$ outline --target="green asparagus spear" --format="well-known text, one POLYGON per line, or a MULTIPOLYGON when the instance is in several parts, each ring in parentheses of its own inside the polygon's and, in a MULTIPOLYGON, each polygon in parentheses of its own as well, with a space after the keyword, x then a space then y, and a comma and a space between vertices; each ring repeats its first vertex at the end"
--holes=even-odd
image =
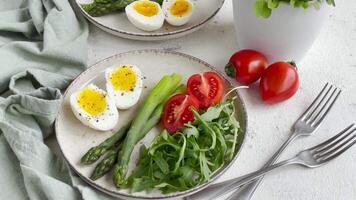
POLYGON ((123 10, 126 6, 135 1, 135 0, 109 0, 104 2, 94 1, 93 3, 87 4, 83 4, 81 5, 84 10, 91 16, 95 17, 104 15, 110 13, 118 11, 123 10))
MULTIPOLYGON (((96 0, 92 3, 88 4, 81 4, 82 8, 91 16, 95 17, 100 16, 114 12, 123 10, 125 7, 136 0, 96 0)), ((163 0, 153 0, 156 2, 160 4, 162 4, 163 0)))
POLYGON ((96 161, 105 153, 111 148, 113 147, 115 143, 121 139, 126 133, 129 127, 130 127, 129 124, 127 125, 122 127, 120 130, 104 141, 97 146, 91 148, 81 159, 81 163, 86 165, 94 163, 96 161))
POLYGON ((148 96, 146 100, 138 113, 136 118, 134 119, 125 139, 121 150, 119 151, 117 163, 114 168, 114 176, 113 180, 116 186, 125 185, 126 183, 126 175, 130 156, 134 147, 138 141, 144 137, 146 133, 143 132, 143 128, 146 123, 156 107, 163 102, 174 90, 182 79, 180 75, 176 74, 172 74, 171 76, 164 76, 151 92, 148 96))
POLYGON ((91 176, 90 175, 90 179, 95 180, 99 179, 101 177, 105 174, 110 171, 115 164, 117 159, 117 154, 121 145, 118 145, 111 149, 107 152, 106 156, 95 168, 91 176))

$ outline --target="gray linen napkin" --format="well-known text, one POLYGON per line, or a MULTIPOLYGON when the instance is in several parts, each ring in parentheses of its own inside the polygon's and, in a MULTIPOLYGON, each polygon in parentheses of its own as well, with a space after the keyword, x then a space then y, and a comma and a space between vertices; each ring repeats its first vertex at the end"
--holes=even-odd
POLYGON ((16 200, 21 199, 67 200, 76 199, 107 199, 104 195, 95 191, 88 187, 79 179, 72 175, 68 167, 62 159, 56 156, 50 150, 44 143, 44 139, 53 133, 53 123, 57 114, 61 98, 61 93, 75 76, 85 69, 87 57, 87 45, 88 27, 83 18, 76 16, 67 0, 1 0, 0 5, 0 91, 6 98, 0 96, 0 199, 16 200))

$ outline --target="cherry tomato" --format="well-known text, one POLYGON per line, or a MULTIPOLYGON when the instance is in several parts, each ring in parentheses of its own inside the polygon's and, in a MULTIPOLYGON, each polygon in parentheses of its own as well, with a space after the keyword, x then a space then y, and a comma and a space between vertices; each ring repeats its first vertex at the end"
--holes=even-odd
POLYGON ((177 131, 183 127, 186 123, 194 121, 194 115, 191 110, 193 108, 197 109, 199 108, 199 104, 198 100, 194 97, 190 95, 184 94, 177 94, 173 96, 169 98, 169 99, 166 103, 164 108, 161 121, 162 121, 163 126, 168 132, 173 133, 177 132, 177 131))
POLYGON ((299 81, 298 74, 296 68, 292 64, 285 62, 276 62, 267 68, 262 75, 260 82, 260 94, 263 101, 271 104, 283 101, 291 97, 295 94, 298 89, 299 85, 299 81))
POLYGON ((232 55, 230 59, 228 64, 225 67, 225 71, 227 75, 235 79, 242 84, 248 85, 258 80, 261 76, 263 72, 267 67, 268 65, 267 60, 265 56, 259 52, 252 50, 250 50, 246 49, 248 50, 243 50, 239 51, 232 55))
POLYGON ((195 74, 191 76, 188 80, 187 85, 187 93, 195 97, 199 102, 199 108, 200 108, 204 109, 209 107, 213 104, 218 104, 221 100, 223 96, 224 90, 224 82, 222 78, 215 72, 205 72, 201 74, 195 74))

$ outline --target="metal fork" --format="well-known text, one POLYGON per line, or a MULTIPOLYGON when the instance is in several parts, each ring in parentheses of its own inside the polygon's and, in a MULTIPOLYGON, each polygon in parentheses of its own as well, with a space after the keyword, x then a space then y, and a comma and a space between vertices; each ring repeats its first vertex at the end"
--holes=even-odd
MULTIPOLYGON (((224 188, 218 191, 212 196, 210 196, 210 200, 214 199, 228 192, 233 190, 235 188, 248 183, 270 171, 279 167, 295 164, 310 168, 315 168, 323 165, 337 157, 343 153, 352 146, 356 143, 356 127, 352 124, 346 128, 336 135, 328 140, 318 145, 306 150, 299 152, 295 157, 256 171, 241 177, 235 179, 235 182, 224 188)), ((236 198, 233 194, 227 199, 232 200, 236 198)))
MULTIPOLYGON (((295 123, 293 128, 293 132, 290 136, 279 149, 264 166, 264 168, 269 166, 273 164, 278 159, 280 155, 292 141, 301 136, 309 136, 316 131, 320 124, 329 112, 332 107, 337 99, 342 90, 332 85, 333 84, 326 83, 324 87, 304 113, 299 118, 295 123)), ((251 198, 253 193, 261 181, 263 177, 259 178, 261 179, 257 179, 253 182, 249 184, 242 187, 241 190, 237 190, 236 193, 239 193, 238 198, 240 200, 248 200, 251 198)), ((232 179, 227 181, 215 184, 209 187, 216 189, 223 188, 234 183, 237 179, 232 179)), ((194 197, 189 197, 186 199, 194 199, 194 197)))
MULTIPOLYGON (((294 130, 289 138, 280 148, 274 155, 265 165, 264 168, 272 164, 277 160, 279 156, 284 150, 292 141, 300 136, 309 136, 316 131, 322 121, 329 112, 332 106, 338 97, 341 92, 341 90, 334 86, 328 83, 326 83, 324 87, 313 102, 296 122, 294 125, 294 130)), ((233 195, 240 200, 250 200, 254 192, 260 183, 262 181, 263 177, 260 178, 250 184, 244 186, 237 190, 233 195)))

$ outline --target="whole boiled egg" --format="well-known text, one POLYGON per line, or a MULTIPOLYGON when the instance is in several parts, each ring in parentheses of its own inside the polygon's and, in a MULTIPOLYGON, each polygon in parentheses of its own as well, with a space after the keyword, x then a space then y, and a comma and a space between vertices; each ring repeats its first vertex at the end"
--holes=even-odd
POLYGON ((137 103, 140 97, 142 90, 143 80, 142 74, 140 70, 137 66, 131 65, 120 65, 115 67, 107 69, 105 73, 106 83, 106 89, 110 98, 114 100, 117 108, 122 109, 127 109, 131 107, 137 103))
POLYGON ((162 27, 162 26, 164 22, 164 16, 161 8, 159 4, 155 2, 147 0, 139 0, 133 2, 127 6, 126 5, 125 11, 128 18, 131 23, 138 28, 145 31, 154 31, 162 27))
POLYGON ((174 26, 180 26, 186 24, 190 19, 192 15, 193 11, 193 3, 189 0, 164 0, 162 5, 162 9, 165 16, 166 21, 170 24, 174 26))
POLYGON ((106 131, 114 128, 119 118, 119 114, 117 109, 116 109, 114 101, 111 100, 104 90, 102 90, 95 85, 91 84, 81 90, 74 93, 70 96, 70 102, 71 108, 74 114, 83 124, 88 126, 94 129, 102 131, 106 131))

